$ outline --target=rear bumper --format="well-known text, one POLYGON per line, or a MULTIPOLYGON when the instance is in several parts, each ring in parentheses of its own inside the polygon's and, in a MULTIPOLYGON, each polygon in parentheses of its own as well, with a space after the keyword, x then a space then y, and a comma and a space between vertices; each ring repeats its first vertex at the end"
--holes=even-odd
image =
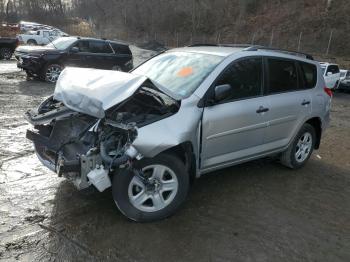
POLYGON ((338 89, 346 90, 350 90, 350 81, 343 81, 345 82, 341 82, 338 89))

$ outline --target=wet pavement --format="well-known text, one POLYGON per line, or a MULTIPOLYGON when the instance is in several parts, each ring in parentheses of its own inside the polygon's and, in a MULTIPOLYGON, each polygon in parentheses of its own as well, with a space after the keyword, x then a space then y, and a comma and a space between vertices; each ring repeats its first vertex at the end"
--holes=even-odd
MULTIPOLYGON (((100 193, 90 190, 79 192, 67 181, 58 177, 39 163, 33 151, 31 143, 25 139, 25 130, 30 127, 22 117, 25 111, 36 106, 53 92, 54 86, 42 82, 26 80, 24 74, 16 69, 13 61, 0 62, 0 261, 194 261, 350 261, 350 94, 337 93, 333 101, 331 125, 324 136, 320 150, 315 152, 309 162, 303 169, 295 171, 287 169, 270 159, 260 160, 230 168, 204 176, 196 181, 184 206, 176 215, 163 221, 149 224, 139 224, 128 221, 115 207, 110 191, 100 193)), ((150 56, 137 49, 136 63, 150 56)))

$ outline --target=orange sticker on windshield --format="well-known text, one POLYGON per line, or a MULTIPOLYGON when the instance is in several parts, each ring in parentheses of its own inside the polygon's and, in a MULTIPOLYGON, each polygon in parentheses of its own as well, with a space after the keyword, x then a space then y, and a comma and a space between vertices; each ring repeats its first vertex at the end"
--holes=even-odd
POLYGON ((192 74, 193 74, 193 68, 191 67, 185 67, 181 69, 177 74, 177 76, 182 77, 186 77, 192 74))

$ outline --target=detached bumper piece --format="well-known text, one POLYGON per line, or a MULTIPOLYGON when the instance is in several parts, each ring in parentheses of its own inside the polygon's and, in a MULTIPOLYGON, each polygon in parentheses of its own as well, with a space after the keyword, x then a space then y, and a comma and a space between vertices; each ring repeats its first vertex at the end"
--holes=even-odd
MULTIPOLYGON (((49 138, 39 134, 30 130, 27 130, 26 134, 26 138, 30 140, 36 145, 41 146, 39 147, 44 147, 46 151, 50 151, 54 153, 60 150, 61 146, 56 144, 52 144, 52 142, 49 138)), ((72 172, 80 173, 81 168, 80 161, 78 160, 70 160, 72 161, 65 160, 58 155, 56 154, 57 163, 58 164, 54 163, 56 167, 56 173, 60 176, 65 173, 72 172)))
POLYGON ((62 107, 45 113, 39 114, 35 111, 34 110, 30 110, 25 113, 25 117, 30 124, 35 125, 40 125, 48 123, 53 119, 58 120, 65 117, 72 116, 79 114, 78 112, 73 111, 70 109, 66 107, 62 107))
POLYGON ((44 146, 47 149, 54 152, 58 151, 60 147, 59 145, 52 144, 52 143, 49 138, 39 134, 33 131, 29 130, 27 130, 26 134, 26 138, 30 140, 36 145, 44 146))

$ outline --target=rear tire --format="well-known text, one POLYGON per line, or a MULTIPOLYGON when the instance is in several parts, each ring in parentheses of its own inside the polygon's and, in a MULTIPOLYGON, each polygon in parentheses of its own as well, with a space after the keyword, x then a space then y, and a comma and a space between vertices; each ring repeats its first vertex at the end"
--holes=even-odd
POLYGON ((32 39, 29 39, 27 42, 28 45, 32 45, 33 47, 33 45, 37 45, 37 44, 36 40, 32 39))
POLYGON ((123 71, 121 67, 117 65, 114 65, 112 68, 113 71, 121 71, 122 72, 123 71))
POLYGON ((285 152, 283 152, 280 159, 282 164, 292 169, 296 169, 300 168, 306 164, 312 153, 315 146, 316 139, 316 135, 314 127, 307 123, 305 123, 299 131, 295 137, 293 141, 285 152))
POLYGON ((144 175, 148 177, 150 182, 154 183, 146 186, 134 171, 125 169, 120 171, 114 175, 112 190, 114 201, 121 212, 128 218, 134 221, 141 222, 149 222, 163 219, 168 217, 175 213, 186 199, 189 188, 189 177, 184 164, 180 159, 170 154, 162 154, 151 159, 143 159, 135 164, 135 170, 143 170, 144 175))
POLYGON ((1 48, 0 51, 0 58, 7 60, 10 60, 12 57, 13 51, 9 48, 1 48))

